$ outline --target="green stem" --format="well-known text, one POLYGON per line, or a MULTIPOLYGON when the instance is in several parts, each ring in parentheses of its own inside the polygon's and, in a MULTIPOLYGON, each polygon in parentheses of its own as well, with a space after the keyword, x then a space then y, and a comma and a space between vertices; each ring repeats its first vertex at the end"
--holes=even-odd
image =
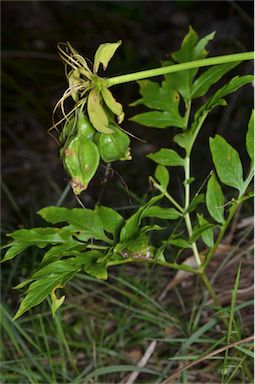
MULTIPOLYGON (((190 185, 189 181, 190 177, 190 158, 188 155, 185 159, 184 169, 185 171, 185 212, 188 208, 190 203, 190 185)), ((189 237, 191 237, 193 233, 192 226, 189 213, 185 213, 184 217, 189 237)), ((201 263, 200 257, 199 254, 197 247, 196 242, 192 242, 191 244, 194 256, 198 267, 200 267, 201 263)))
POLYGON ((157 183, 153 177, 149 177, 150 181, 152 182, 154 187, 164 194, 164 196, 183 214, 184 210, 176 201, 161 185, 157 183))
POLYGON ((177 64, 169 66, 163 67, 142 71, 137 72, 129 74, 112 77, 113 78, 104 79, 106 87, 110 87, 119 84, 140 80, 157 76, 189 69, 203 67, 207 66, 239 61, 250 60, 254 58, 254 52, 245 52, 241 53, 220 56, 208 58, 203 59, 185 63, 177 64))
MULTIPOLYGON (((184 210, 187 211, 190 203, 190 154, 194 141, 193 142, 190 147, 190 152, 186 151, 186 156, 184 162, 185 184, 185 205, 184 210)), ((190 217, 190 214, 187 212, 184 216, 185 221, 189 237, 191 237, 193 233, 192 225, 190 217)), ((190 100, 186 102, 185 123, 185 128, 187 131, 188 127, 191 108, 191 100, 190 100)), ((200 267, 201 263, 200 257, 199 254, 197 247, 196 242, 192 242, 191 246, 192 246, 193 253, 198 267, 200 267)))
POLYGON ((179 270, 195 274, 199 274, 201 272, 197 269, 195 269, 190 266, 186 264, 180 264, 166 262, 159 260, 158 260, 151 258, 134 258, 130 257, 122 260, 110 261, 107 264, 107 266, 114 266, 122 264, 131 263, 142 263, 147 262, 151 264, 155 264, 169 268, 177 270, 179 270))

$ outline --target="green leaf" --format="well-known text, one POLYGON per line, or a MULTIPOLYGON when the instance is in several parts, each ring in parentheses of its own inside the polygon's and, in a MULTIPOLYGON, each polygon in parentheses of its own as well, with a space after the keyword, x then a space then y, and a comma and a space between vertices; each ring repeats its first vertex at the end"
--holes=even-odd
POLYGON ((171 239, 167 241, 167 244, 173 245, 175 246, 183 249, 188 248, 192 248, 190 243, 187 240, 179 238, 177 239, 171 239))
POLYGON ((206 205, 209 213, 214 220, 223 225, 225 221, 224 216, 224 196, 220 186, 214 174, 213 173, 209 180, 207 185, 206 198, 206 205))
POLYGON ((68 273, 77 271, 80 267, 82 263, 81 262, 79 257, 76 259, 80 262, 76 262, 74 257, 70 259, 65 260, 61 260, 55 261, 45 266, 40 268, 31 275, 30 278, 34 280, 37 280, 44 277, 49 275, 52 273, 63 276, 68 273))
POLYGON ((224 97, 234 92, 242 86, 247 84, 253 80, 253 76, 248 75, 246 76, 238 76, 234 78, 227 84, 221 88, 213 95, 209 98, 205 104, 204 104, 196 111, 192 125, 190 130, 184 133, 175 135, 173 140, 179 145, 186 150, 187 153, 189 153, 196 138, 199 132, 204 121, 209 113, 217 106, 226 106, 227 104, 223 97, 224 97))
POLYGON ((68 272, 63 275, 53 273, 30 284, 25 297, 22 301, 19 308, 14 317, 14 321, 15 320, 27 311, 33 307, 41 303, 45 298, 51 294, 52 290, 58 286, 63 286, 66 282, 72 278, 73 274, 72 272, 68 272))
POLYGON ((119 213, 112 209, 108 207, 102 206, 97 206, 95 210, 95 211, 101 220, 103 226, 106 231, 112 233, 114 236, 114 238, 117 238, 119 234, 121 228, 124 224, 124 222, 125 222, 123 218, 119 213))
POLYGON ((253 80, 253 76, 251 75, 246 75, 244 76, 237 76, 233 78, 230 82, 221 88, 207 101, 207 105, 206 109, 211 109, 215 106, 218 105, 222 98, 234 92, 244 85, 245 85, 252 82, 253 80))
POLYGON ((22 243, 28 247, 29 246, 35 245, 41 248, 43 248, 49 244, 54 244, 63 243, 72 240, 70 229, 64 228, 56 228, 47 227, 43 228, 21 229, 15 231, 7 235, 12 238, 19 243, 22 243))
POLYGON ((97 278, 98 279, 105 280, 108 278, 107 269, 107 264, 104 260, 104 254, 100 253, 99 251, 93 250, 92 251, 86 252, 84 255, 84 263, 83 268, 85 272, 92 276, 97 278))
POLYGON ((153 217, 168 220, 174 220, 179 218, 182 217, 181 213, 176 210, 177 209, 171 208, 164 208, 157 206, 152 206, 148 208, 147 208, 144 214, 143 213, 143 217, 153 217))
POLYGON ((192 86, 192 98, 195 98, 200 97, 206 94, 210 87, 218 81, 222 76, 235 67, 241 63, 239 62, 236 62, 232 63, 228 63, 216 65, 203 72, 201 76, 197 79, 195 81, 192 86))
MULTIPOLYGON (((214 233, 212 228, 210 228, 201 233, 201 237, 204 243, 209 247, 213 247, 214 243, 214 233)), ((211 224, 206 220, 202 214, 199 214, 197 215, 200 227, 202 227, 206 225, 207 225, 211 224)))
MULTIPOLYGON (((191 236, 189 240, 191 243, 196 241, 200 236, 206 232, 208 235, 208 230, 209 230, 216 226, 213 224, 211 224, 205 220, 205 221, 202 225, 198 225, 193 228, 192 236, 191 236)), ((206 234, 206 238, 208 237, 206 234)))
POLYGON ((170 180, 169 173, 166 167, 162 165, 158 165, 156 168, 155 175, 155 177, 159 183, 160 183, 163 188, 163 189, 167 190, 169 183, 170 180))
POLYGON ((154 111, 142 113, 135 116, 129 119, 143 125, 156 128, 164 128, 172 126, 183 128, 185 123, 184 118, 180 115, 179 110, 179 106, 180 98, 178 92, 174 89, 165 81, 162 82, 161 87, 158 83, 148 80, 143 80, 138 82, 140 87, 140 93, 143 97, 130 105, 135 106, 141 104, 143 104, 151 109, 155 109, 154 111))
POLYGON ((177 143, 180 147, 186 150, 187 153, 191 147, 192 143, 192 137, 193 135, 191 130, 189 130, 183 133, 179 134, 178 134, 174 136, 173 141, 177 143))
POLYGON ((56 288, 52 290, 51 295, 51 299, 52 303, 51 306, 52 316, 54 319, 56 312, 63 303, 65 299, 65 295, 59 298, 57 298, 55 291, 57 288, 56 286, 56 288))
POLYGON ((58 223, 66 222, 68 223, 79 232, 87 237, 87 239, 92 238, 105 241, 105 242, 110 243, 110 239, 106 236, 104 232, 102 223, 99 217, 95 211, 89 209, 75 208, 71 209, 60 207, 51 206, 42 209, 37 212, 42 218, 48 222, 55 224, 58 223))
POLYGON ((240 192, 242 189, 244 184, 243 177, 243 171, 241 162, 239 156, 237 152, 233 147, 229 145, 225 139, 219 135, 217 135, 213 138, 210 138, 210 148, 214 164, 219 178, 223 184, 230 186, 239 190, 240 192))
POLYGON ((175 127, 184 128, 184 122, 182 118, 178 119, 174 117, 171 113, 163 111, 150 111, 152 112, 147 112, 136 115, 129 119, 130 120, 138 123, 144 126, 155 128, 165 128, 173 126, 175 127))
POLYGON ((63 244, 56 245, 50 248, 44 255, 42 262, 42 264, 52 262, 62 258, 62 257, 69 256, 75 256, 79 254, 81 250, 85 248, 87 244, 81 244, 77 241, 73 240, 74 241, 66 242, 63 244))
POLYGON ((199 195, 195 195, 193 199, 191 201, 187 210, 188 214, 189 213, 195 210, 199 204, 200 204, 204 203, 205 199, 205 195, 203 194, 197 194, 199 195))
POLYGON ((120 39, 118 42, 114 43, 105 43, 100 45, 95 53, 93 70, 94 74, 96 74, 98 70, 100 64, 102 64, 104 69, 105 70, 106 70, 109 62, 115 53, 118 47, 121 45, 122 41, 120 39))
POLYGON ((125 224, 122 228, 120 234, 120 241, 122 242, 127 241, 133 238, 134 237, 136 237, 139 231, 139 226, 141 223, 142 218, 145 213, 145 210, 161 199, 163 198, 163 194, 161 194, 151 198, 148 202, 137 210, 131 217, 127 219, 125 224))
POLYGON ((246 145, 247 151, 253 163, 254 161, 254 110, 253 110, 248 124, 248 128, 246 136, 246 145))
MULTIPOLYGON (((198 36, 194 30, 190 26, 188 34, 185 37, 182 43, 180 50, 172 54, 172 58, 179 63, 183 63, 192 61, 202 59, 207 56, 208 53, 205 48, 208 42, 214 38, 215 32, 211 33, 200 40, 199 40, 198 36)), ((199 68, 193 68, 195 69, 186 70, 175 73, 171 73, 166 75, 165 77, 175 90, 176 88, 180 94, 181 94, 185 101, 191 99, 192 95, 192 82, 199 68)))
POLYGON ((16 242, 15 242, 7 251, 2 261, 0 262, 4 262, 12 259, 17 256, 17 255, 21 253, 27 248, 31 246, 31 244, 30 243, 16 242))
POLYGON ((184 159, 175 151, 171 149, 163 148, 161 148, 158 152, 151 154, 147 155, 147 157, 160 164, 166 166, 183 166, 184 164, 184 159))

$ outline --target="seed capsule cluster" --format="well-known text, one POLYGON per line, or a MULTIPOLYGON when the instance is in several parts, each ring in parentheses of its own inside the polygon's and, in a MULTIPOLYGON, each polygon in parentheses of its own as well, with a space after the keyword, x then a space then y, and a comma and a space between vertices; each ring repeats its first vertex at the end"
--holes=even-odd
POLYGON ((62 131, 59 136, 59 141, 61 145, 60 154, 65 168, 71 179, 71 185, 74 193, 78 195, 83 191, 87 189, 89 183, 95 174, 100 163, 100 157, 105 163, 110 163, 117 160, 127 160, 131 159, 130 150, 129 146, 130 142, 128 135, 119 128, 116 123, 112 122, 109 126, 112 133, 103 133, 96 131, 83 111, 81 109, 77 114, 69 119, 64 126, 62 131))

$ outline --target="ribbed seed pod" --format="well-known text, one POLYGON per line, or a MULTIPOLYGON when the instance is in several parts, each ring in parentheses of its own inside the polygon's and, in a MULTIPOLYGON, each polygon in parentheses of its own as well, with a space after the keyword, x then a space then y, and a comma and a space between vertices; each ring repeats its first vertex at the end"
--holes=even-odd
POLYGON ((71 185, 74 193, 78 195, 87 188, 90 181, 93 177, 99 165, 100 157, 98 149, 95 143, 90 140, 84 136, 78 135, 69 141, 64 148, 62 153, 64 166, 71 178, 71 185))
POLYGON ((102 160, 108 163, 118 160, 131 160, 130 147, 129 149, 130 140, 127 134, 122 131, 118 128, 113 126, 110 126, 114 133, 110 134, 101 133, 96 135, 97 136, 95 141, 97 142, 100 154, 102 160))

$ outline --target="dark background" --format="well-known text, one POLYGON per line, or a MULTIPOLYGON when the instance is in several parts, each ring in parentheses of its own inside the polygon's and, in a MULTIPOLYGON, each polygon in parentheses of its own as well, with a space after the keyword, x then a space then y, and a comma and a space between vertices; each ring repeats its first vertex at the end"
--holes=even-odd
MULTIPOLYGON (((92 60, 96 49, 101 42, 114 42, 122 38, 123 43, 109 66, 106 77, 159 66, 161 61, 178 48, 190 25, 202 36, 216 30, 216 36, 209 46, 211 56, 253 50, 253 2, 249 1, 95 1, 2 1, 2 8, 2 220, 4 232, 12 230, 17 226, 37 224, 37 219, 34 212, 42 207, 58 203, 68 181, 58 157, 58 146, 47 132, 51 125, 51 115, 54 105, 67 87, 62 63, 57 54, 57 42, 68 41, 83 55, 92 60)), ((113 167, 119 172, 126 183, 132 195, 132 203, 136 204, 149 188, 148 177, 154 170, 154 164, 143 156, 169 143, 169 130, 163 130, 144 128, 129 122, 127 118, 137 113, 138 109, 128 107, 129 103, 139 98, 137 85, 133 83, 113 88, 115 96, 123 103, 126 116, 123 127, 132 133, 146 140, 146 144, 132 139, 133 160, 125 163, 114 163, 113 167)), ((207 122, 195 148, 192 166, 199 186, 212 166, 208 149, 208 136, 220 132, 240 151, 244 164, 248 164, 247 154, 242 150, 252 102, 252 88, 247 86, 227 99, 230 107, 223 109, 217 108, 207 122)), ((120 178, 115 174, 109 180, 101 197, 101 202, 116 207, 128 205, 129 201, 124 185, 120 178)), ((105 170, 102 166, 88 189, 82 196, 82 201, 86 206, 93 207, 101 194, 105 170)), ((250 62, 244 62, 229 75, 225 77, 224 81, 238 73, 242 74, 251 73, 252 67, 250 62)), ((70 191, 63 198, 63 204, 67 206, 78 206, 77 202, 70 191)), ((173 180, 174 194, 178 195, 182 182, 173 180)))

